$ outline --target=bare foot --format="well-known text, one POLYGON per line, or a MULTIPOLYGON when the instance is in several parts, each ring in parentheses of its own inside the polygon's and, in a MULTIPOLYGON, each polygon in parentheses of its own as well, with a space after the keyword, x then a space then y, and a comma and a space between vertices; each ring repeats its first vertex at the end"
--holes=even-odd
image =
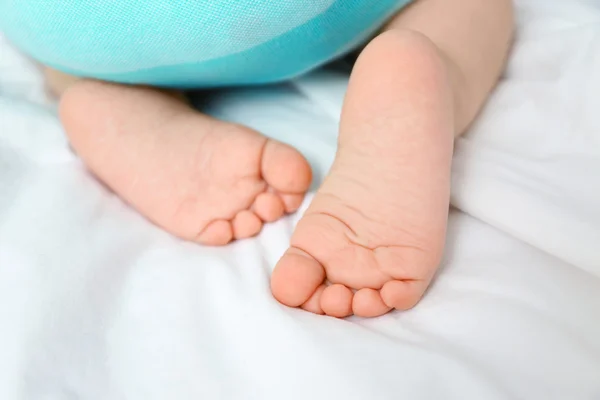
POLYGON ((406 310, 415 306, 428 286, 440 262, 443 251, 449 203, 450 166, 453 149, 453 119, 451 93, 444 65, 435 46, 422 36, 398 31, 388 31, 373 41, 361 54, 352 76, 343 112, 338 153, 332 169, 292 237, 291 246, 274 270, 271 285, 274 296, 283 304, 337 317, 355 315, 369 317, 379 316, 393 309, 406 310))
POLYGON ((273 221, 298 208, 310 183, 311 177, 310 167, 302 156, 293 148, 265 137, 248 128, 216 120, 195 111, 178 97, 157 90, 90 81, 81 81, 68 89, 61 101, 61 118, 74 148, 92 171, 118 194, 152 221, 179 237, 211 245, 223 245, 234 239, 246 238, 258 234, 264 222, 273 221))

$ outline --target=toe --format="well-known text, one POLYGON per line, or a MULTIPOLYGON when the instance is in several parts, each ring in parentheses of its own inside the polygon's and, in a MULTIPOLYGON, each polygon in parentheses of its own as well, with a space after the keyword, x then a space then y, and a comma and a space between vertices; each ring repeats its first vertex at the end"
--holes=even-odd
POLYGON ((251 211, 247 210, 243 210, 237 214, 232 223, 234 236, 237 239, 241 239, 251 237, 257 235, 260 231, 262 227, 262 222, 258 216, 251 211))
POLYGON ((197 240, 199 243, 212 246, 219 246, 227 244, 233 240, 233 231, 232 226, 230 222, 225 220, 216 220, 207 225, 200 235, 198 235, 197 240))
POLYGON ((306 253, 298 249, 290 248, 284 255, 274 269, 271 279, 271 289, 274 296, 278 301, 285 305, 292 307, 298 307, 307 302, 325 280, 325 271, 319 262, 306 253))
POLYGON ((427 285, 427 281, 417 280, 410 280, 404 281, 394 280, 386 283, 381 290, 381 297, 384 303, 390 307, 400 310, 407 310, 413 308, 419 301, 423 295, 427 285))
POLYGON ((353 292, 346 286, 339 284, 335 284, 326 288, 321 295, 321 309, 329 316, 340 318, 344 318, 352 315, 353 292))
POLYGON ((304 194, 281 194, 280 196, 284 204, 286 214, 287 213, 292 213, 298 210, 300 207, 304 198, 304 194))
POLYGON ((312 174, 309 164, 299 152, 293 148, 280 142, 269 140, 265 146, 261 166, 261 172, 264 180, 278 192, 298 194, 304 193, 310 185, 312 178, 312 174))
POLYGON ((356 315, 362 317, 376 317, 388 313, 392 308, 385 304, 378 290, 366 288, 360 290, 355 293, 352 306, 353 312, 356 315))
POLYGON ((305 310, 316 314, 323 315, 324 313, 321 307, 320 302, 322 293, 326 287, 324 284, 319 287, 309 299, 309 300, 302 304, 301 308, 305 310))
POLYGON ((255 201, 253 208, 254 212, 265 222, 271 222, 275 221, 280 218, 284 215, 285 209, 283 202, 277 194, 269 192, 265 192, 258 195, 255 201))

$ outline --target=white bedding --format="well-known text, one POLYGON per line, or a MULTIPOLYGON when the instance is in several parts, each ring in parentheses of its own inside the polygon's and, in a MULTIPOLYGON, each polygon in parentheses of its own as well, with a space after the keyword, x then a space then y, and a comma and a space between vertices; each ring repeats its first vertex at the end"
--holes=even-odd
MULTIPOLYGON (((258 238, 216 250, 180 242, 149 224, 94 180, 70 152, 36 69, 0 39, 0 400, 41 399, 274 399, 561 399, 600 399, 600 52, 600 3, 596 0, 520 0, 518 41, 505 78, 472 132, 457 142, 448 246, 442 271, 423 301, 416 309, 371 320, 337 320, 283 308, 270 297, 269 273, 285 248, 297 216, 268 226, 258 238)), ((222 93, 206 106, 211 113, 247 124, 297 146, 307 155, 321 178, 334 156, 337 119, 347 77, 333 72, 321 72, 287 85, 272 89, 222 93)))

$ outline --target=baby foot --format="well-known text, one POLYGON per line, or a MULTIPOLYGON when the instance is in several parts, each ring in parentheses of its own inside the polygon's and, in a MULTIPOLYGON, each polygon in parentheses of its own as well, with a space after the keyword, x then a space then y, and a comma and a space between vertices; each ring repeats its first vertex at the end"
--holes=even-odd
POLYGON ((310 183, 311 177, 310 167, 302 156, 294 149, 282 143, 269 139, 246 127, 215 120, 193 110, 175 96, 155 90, 88 81, 84 81, 75 85, 66 92, 61 103, 61 118, 74 148, 93 172, 119 195, 152 221, 179 237, 211 245, 223 245, 234 239, 246 238, 258 234, 264 222, 274 221, 298 208, 310 183))
POLYGON ((345 317, 353 314, 366 317, 379 316, 393 309, 405 310, 415 306, 428 286, 440 262, 443 250, 449 202, 450 165, 453 148, 453 124, 451 94, 443 63, 432 43, 418 35, 390 31, 375 39, 361 54, 351 78, 342 116, 339 149, 331 171, 295 230, 290 247, 273 271, 271 285, 274 296, 283 304, 334 317, 345 317))

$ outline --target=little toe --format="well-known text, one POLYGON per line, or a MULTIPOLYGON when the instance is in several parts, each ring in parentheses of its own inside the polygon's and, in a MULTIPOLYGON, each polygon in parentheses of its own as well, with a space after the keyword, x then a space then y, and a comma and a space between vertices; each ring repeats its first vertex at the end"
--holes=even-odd
POLYGON ((278 301, 285 305, 292 307, 298 307, 307 302, 319 288, 325 279, 325 271, 320 263, 307 253, 295 248, 290 248, 279 261, 274 270, 271 279, 271 289, 274 296, 278 301))
POLYGON ((367 288, 359 290, 355 293, 352 305, 353 313, 358 316, 370 318, 383 315, 389 312, 392 308, 385 304, 378 290, 367 288))
POLYGON ((302 304, 301 308, 307 311, 311 312, 315 314, 321 315, 325 314, 321 307, 320 303, 322 294, 326 287, 323 283, 306 302, 302 304))
POLYGON ((386 283, 381 290, 381 297, 384 303, 390 307, 400 310, 407 310, 413 308, 419 301, 422 297, 427 287, 428 282, 421 280, 408 280, 404 281, 394 280, 386 283))
POLYGON ((236 215, 232 222, 234 237, 237 239, 241 239, 251 237, 257 235, 260 231, 262 227, 263 223, 257 215, 251 211, 247 210, 243 210, 236 215))
POLYGON ((310 167, 307 161, 297 150, 290 146, 274 140, 269 140, 265 146, 262 159, 261 172, 264 180, 278 192, 300 194, 304 193, 309 187, 312 179, 312 175, 310 167))
POLYGON ((271 192, 266 192, 258 195, 255 201, 253 208, 254 212, 265 222, 272 222, 277 220, 283 216, 285 212, 284 204, 280 197, 276 194, 271 192))
POLYGON ((333 317, 344 318, 352 315, 352 304, 354 295, 351 289, 341 284, 333 284, 333 285, 326 287, 321 296, 321 307, 325 314, 333 317))
POLYGON ((225 220, 217 220, 208 224, 202 232, 198 235, 197 240, 199 243, 211 246, 220 246, 225 245, 232 241, 234 236, 232 226, 230 222, 225 220))

